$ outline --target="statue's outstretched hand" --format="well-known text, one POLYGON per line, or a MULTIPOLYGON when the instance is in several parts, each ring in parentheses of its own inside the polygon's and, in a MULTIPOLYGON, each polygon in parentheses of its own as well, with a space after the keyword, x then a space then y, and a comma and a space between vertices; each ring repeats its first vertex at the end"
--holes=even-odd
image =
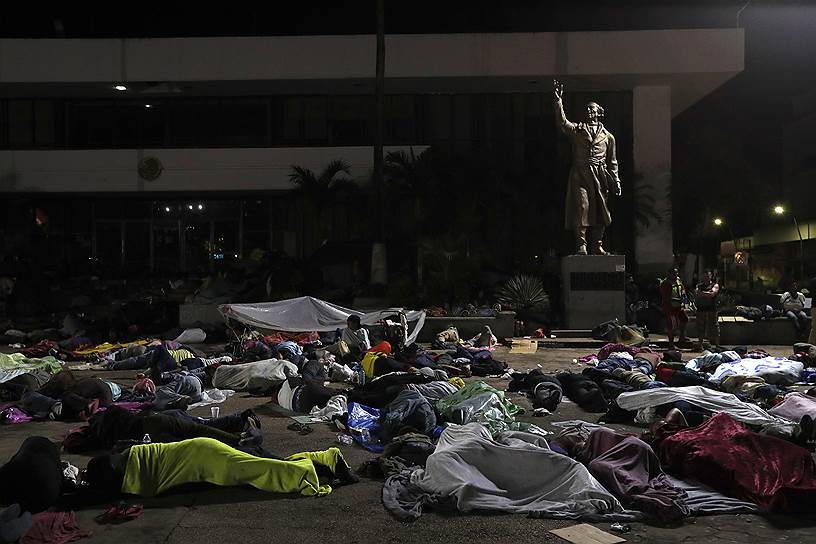
POLYGON ((564 85, 560 82, 554 78, 553 83, 553 88, 554 96, 556 100, 561 100, 563 95, 564 85))

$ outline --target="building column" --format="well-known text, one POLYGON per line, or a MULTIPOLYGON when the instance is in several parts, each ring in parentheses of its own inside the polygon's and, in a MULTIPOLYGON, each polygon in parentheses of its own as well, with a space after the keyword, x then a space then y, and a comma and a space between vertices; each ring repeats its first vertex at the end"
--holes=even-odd
POLYGON ((639 274, 644 275, 663 274, 674 261, 671 209, 671 89, 667 86, 638 86, 633 89, 633 174, 634 207, 651 208, 660 218, 649 217, 649 227, 636 222, 635 253, 639 274))

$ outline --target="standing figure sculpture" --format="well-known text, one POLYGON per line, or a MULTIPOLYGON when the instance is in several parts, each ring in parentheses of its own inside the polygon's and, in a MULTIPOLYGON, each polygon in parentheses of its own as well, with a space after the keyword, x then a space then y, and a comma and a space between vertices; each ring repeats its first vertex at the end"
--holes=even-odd
POLYGON ((556 121, 559 127, 570 139, 573 152, 573 159, 568 181, 565 206, 565 229, 574 231, 577 241, 577 255, 586 255, 589 240, 589 250, 592 254, 607 255, 603 247, 603 238, 606 228, 612 223, 608 203, 608 197, 611 189, 618 197, 621 193, 621 188, 616 157, 614 136, 600 123, 604 113, 603 108, 594 102, 589 102, 586 107, 586 122, 574 123, 566 118, 562 102, 563 86, 557 79, 554 83, 554 102, 556 121))

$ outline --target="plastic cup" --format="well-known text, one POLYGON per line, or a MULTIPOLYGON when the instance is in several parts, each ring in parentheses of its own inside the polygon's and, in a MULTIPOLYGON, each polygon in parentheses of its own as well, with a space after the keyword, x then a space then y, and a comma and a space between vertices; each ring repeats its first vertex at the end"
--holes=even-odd
POLYGON ((211 417, 214 418, 218 418, 220 413, 220 407, 216 406, 212 407, 211 408, 211 417))

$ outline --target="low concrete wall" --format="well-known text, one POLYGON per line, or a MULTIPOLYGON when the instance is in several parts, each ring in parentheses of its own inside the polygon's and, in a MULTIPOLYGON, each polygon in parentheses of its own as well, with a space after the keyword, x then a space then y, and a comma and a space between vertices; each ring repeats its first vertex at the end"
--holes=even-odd
POLYGON ((490 326, 496 338, 508 338, 514 336, 514 325, 516 316, 515 312, 501 312, 495 317, 427 317, 423 328, 418 337, 419 342, 430 342, 435 338, 436 334, 451 325, 456 327, 461 338, 468 339, 480 332, 485 325, 490 326))
MULTIPOLYGON (((754 346, 759 345, 784 345, 791 346, 795 343, 803 340, 797 334, 794 326, 787 318, 774 318, 769 320, 755 321, 750 321, 728 316, 719 317, 720 325, 720 344, 725 346, 738 345, 754 346)), ((696 318, 691 317, 687 329, 688 337, 696 341, 697 337, 696 318)))

